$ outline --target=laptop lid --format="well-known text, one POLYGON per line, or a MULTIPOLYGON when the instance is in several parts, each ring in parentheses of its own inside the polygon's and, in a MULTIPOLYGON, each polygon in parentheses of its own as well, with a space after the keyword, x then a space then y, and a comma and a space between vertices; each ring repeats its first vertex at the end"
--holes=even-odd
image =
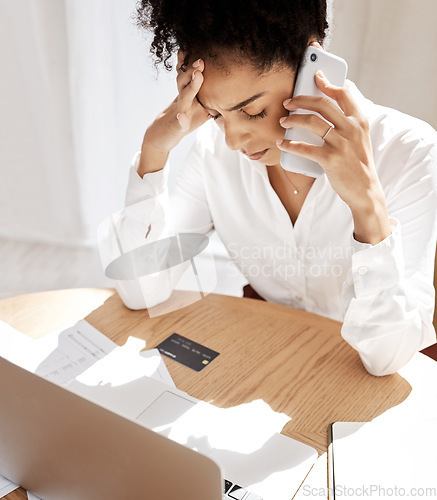
POLYGON ((156 498, 165 499, 188 498, 192 500, 222 500, 222 480, 220 468, 213 460, 85 399, 19 367, 0 357, 0 474, 47 500, 100 500, 108 498, 156 498))
MULTIPOLYGON (((125 367, 113 362, 110 354, 68 385, 69 390, 118 414, 135 421, 160 434, 209 457, 219 464, 225 479, 247 491, 251 500, 291 500, 317 458, 317 452, 312 448, 279 432, 290 419, 287 415, 275 412, 262 399, 228 408, 220 408, 201 400, 196 399, 180 390, 149 377, 141 377, 119 384, 117 374, 125 371, 125 367)), ((231 498, 243 498, 234 495, 231 491, 231 498)))

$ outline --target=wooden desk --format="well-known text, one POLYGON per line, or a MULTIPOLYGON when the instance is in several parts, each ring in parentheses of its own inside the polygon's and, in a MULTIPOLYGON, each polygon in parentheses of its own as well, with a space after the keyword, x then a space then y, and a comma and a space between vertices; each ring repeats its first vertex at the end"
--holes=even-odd
MULTIPOLYGON (((130 335, 146 340, 146 348, 152 348, 172 333, 177 332, 221 353, 216 359, 200 373, 165 358, 166 363, 177 387, 196 397, 220 407, 231 407, 262 398, 275 411, 285 413, 293 419, 283 428, 283 433, 312 446, 322 453, 327 450, 327 425, 336 420, 368 421, 404 400, 410 392, 411 386, 398 374, 385 377, 374 377, 368 374, 362 365, 358 355, 340 336, 340 323, 305 312, 253 299, 230 297, 212 294, 188 307, 150 319, 146 311, 129 311, 113 290, 99 289, 77 289, 38 293, 0 301, 0 318, 15 328, 34 337, 38 337, 83 318, 121 346, 130 335)), ((6 496, 9 500, 26 499, 25 490, 18 490, 6 496)))

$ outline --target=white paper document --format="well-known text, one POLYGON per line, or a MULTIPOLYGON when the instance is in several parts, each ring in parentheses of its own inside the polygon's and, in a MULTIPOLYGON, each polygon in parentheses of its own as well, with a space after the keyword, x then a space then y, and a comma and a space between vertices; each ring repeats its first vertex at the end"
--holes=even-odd
POLYGON ((34 340, 0 321, 0 356, 56 384, 65 386, 99 362, 104 360, 103 365, 107 370, 108 376, 119 380, 137 378, 141 376, 149 376, 174 387, 172 379, 160 354, 156 349, 140 352, 146 345, 143 340, 130 337, 124 346, 119 346, 91 325, 85 320, 81 320, 76 324, 64 330, 51 333, 39 339, 34 340))
POLYGON ((75 325, 59 333, 57 332, 47 335, 36 341, 38 351, 44 359, 40 360, 35 373, 59 385, 66 385, 99 360, 103 358, 112 351, 117 348, 116 344, 84 320, 82 320, 75 325))
POLYGON ((54 332, 36 340, 29 337, 2 322, 0 326, 1 339, 0 346, 0 355, 12 362, 59 385, 65 385, 72 381, 78 375, 115 349, 117 345, 83 319, 75 325, 65 330, 54 332))
POLYGON ((130 336, 128 340, 123 346, 116 347, 113 351, 77 377, 75 381, 88 386, 101 386, 108 385, 115 387, 128 383, 145 376, 153 378, 173 387, 175 386, 161 355, 157 349, 141 351, 145 346, 145 341, 130 336))

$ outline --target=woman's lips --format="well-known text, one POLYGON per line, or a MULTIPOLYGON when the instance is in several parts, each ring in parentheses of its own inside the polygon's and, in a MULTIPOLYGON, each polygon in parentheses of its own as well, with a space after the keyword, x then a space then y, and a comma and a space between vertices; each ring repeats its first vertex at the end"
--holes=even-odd
POLYGON ((251 154, 246 154, 247 157, 251 160, 258 160, 262 158, 267 152, 268 151, 268 147, 267 149, 251 154))

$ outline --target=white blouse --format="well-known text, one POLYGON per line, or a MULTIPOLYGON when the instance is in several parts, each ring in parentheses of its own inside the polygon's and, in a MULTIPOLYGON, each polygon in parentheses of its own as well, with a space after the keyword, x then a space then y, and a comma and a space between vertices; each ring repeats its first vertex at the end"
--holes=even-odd
MULTIPOLYGON (((353 239, 353 222, 350 210, 332 188, 326 176, 317 178, 311 188, 294 225, 269 181, 267 167, 227 148, 223 135, 214 123, 208 122, 198 130, 196 141, 179 176, 178 183, 169 201, 166 194, 168 165, 163 170, 140 177, 136 172, 138 157, 131 168, 126 198, 127 206, 143 201, 144 219, 150 221, 145 227, 155 239, 167 233, 167 214, 172 213, 174 228, 177 232, 209 234, 215 229, 233 260, 256 292, 268 301, 302 309, 343 322, 341 333, 344 339, 358 351, 367 370, 373 375, 385 375, 395 372, 409 360, 414 353, 436 341, 432 320, 434 305, 433 273, 437 224, 437 135, 435 130, 424 122, 391 109, 372 104, 351 84, 355 98, 368 119, 376 168, 385 193, 393 234, 375 246, 359 243, 353 239)), ((170 271, 134 280, 122 280, 115 282, 123 302, 132 309, 147 308, 144 291, 149 288, 158 303, 168 297, 175 282, 169 275, 170 271)), ((101 241, 103 246, 112 244, 108 236, 101 241)), ((145 235, 141 234, 138 241, 144 242, 145 235)))

